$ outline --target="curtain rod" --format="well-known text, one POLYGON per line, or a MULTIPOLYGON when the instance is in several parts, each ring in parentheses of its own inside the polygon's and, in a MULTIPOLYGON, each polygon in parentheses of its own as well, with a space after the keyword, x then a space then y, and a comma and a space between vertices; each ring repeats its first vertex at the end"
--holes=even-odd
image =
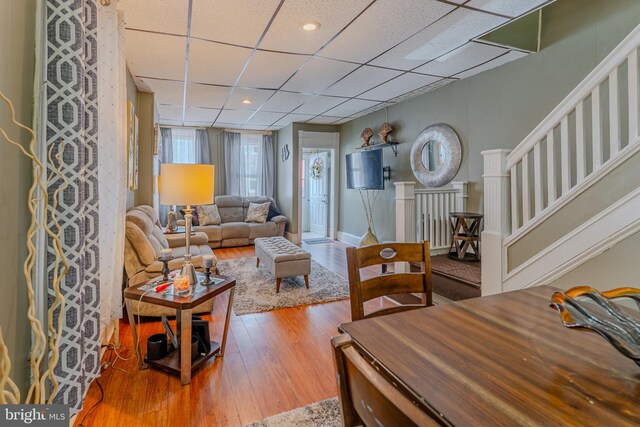
POLYGON ((267 135, 271 135, 273 131, 249 130, 243 130, 235 129, 225 128, 220 131, 220 133, 225 132, 246 133, 260 134, 267 135))

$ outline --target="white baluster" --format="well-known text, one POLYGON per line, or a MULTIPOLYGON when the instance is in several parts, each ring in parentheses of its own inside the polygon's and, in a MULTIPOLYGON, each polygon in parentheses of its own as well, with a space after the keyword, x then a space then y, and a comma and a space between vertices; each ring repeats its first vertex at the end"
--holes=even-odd
POLYGON ((521 162, 522 182, 522 206, 523 220, 522 224, 523 226, 527 224, 531 217, 530 212, 530 198, 529 177, 528 152, 523 157, 521 162))
POLYGON ((571 187, 571 163, 569 147, 569 139, 568 116, 564 116, 561 120, 561 165, 560 163, 561 171, 561 195, 566 194, 571 187))
POLYGON ((516 231, 519 227, 519 216, 520 206, 518 202, 518 190, 517 163, 510 169, 511 187, 511 225, 512 233, 516 231))
POLYGON ((534 146, 533 156, 534 166, 534 207, 535 211, 534 216, 538 215, 538 213, 542 210, 543 206, 542 171, 541 173, 541 143, 539 143, 534 146))
POLYGON ((548 132, 546 137, 547 145, 546 144, 547 150, 547 206, 551 205, 555 201, 557 197, 556 183, 555 160, 555 149, 553 129, 548 132))
POLYGON ((593 154, 592 157, 593 165, 592 172, 595 172, 603 164, 603 147, 601 119, 600 110, 601 112, 600 99, 600 86, 598 85, 593 90, 591 94, 592 110, 592 150, 593 154))
POLYGON ((638 133, 638 53, 636 49, 628 56, 628 80, 629 114, 629 143, 632 144, 637 142, 639 134, 638 133))
POLYGON ((585 149, 584 126, 584 116, 583 101, 580 101, 576 107, 576 166, 577 184, 581 183, 584 179, 586 175, 586 162, 585 149))
POLYGON ((613 159, 615 155, 621 148, 621 138, 620 129, 618 97, 618 68, 616 68, 609 74, 609 114, 610 146, 610 154, 609 159, 613 159))

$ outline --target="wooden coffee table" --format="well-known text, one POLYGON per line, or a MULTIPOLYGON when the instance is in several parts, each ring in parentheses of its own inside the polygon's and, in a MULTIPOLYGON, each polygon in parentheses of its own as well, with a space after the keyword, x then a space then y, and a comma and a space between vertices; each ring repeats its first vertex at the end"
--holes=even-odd
MULTIPOLYGON (((137 359, 141 370, 151 366, 181 377, 181 385, 189 384, 193 373, 213 357, 223 357, 225 348, 236 282, 235 277, 211 275, 212 280, 219 279, 218 283, 200 288, 191 296, 183 296, 161 293, 157 293, 153 290, 148 291, 143 284, 126 288, 124 292, 125 301, 134 342, 137 359), (179 347, 160 360, 143 360, 140 349, 140 344, 133 312, 132 305, 138 303, 139 301, 176 309, 177 332, 179 347), (207 354, 196 359, 192 363, 191 350, 192 324, 192 312, 195 307, 227 291, 229 292, 229 299, 221 343, 211 341, 211 349, 207 354)), ((198 273, 198 278, 204 278, 203 273, 198 273)))

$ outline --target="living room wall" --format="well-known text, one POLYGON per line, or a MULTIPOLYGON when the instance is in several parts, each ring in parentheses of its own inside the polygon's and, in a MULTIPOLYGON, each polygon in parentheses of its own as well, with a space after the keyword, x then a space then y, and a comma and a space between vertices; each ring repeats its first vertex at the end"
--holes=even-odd
MULTIPOLYGON (((0 228, 0 257, 3 261, 3 278, 0 282, 0 322, 5 343, 12 362, 12 377, 24 396, 28 378, 27 361, 30 348, 30 330, 27 319, 27 302, 26 287, 22 272, 22 265, 26 256, 26 234, 30 219, 26 213, 28 191, 31 184, 31 164, 15 147, 2 140, 0 144, 0 209, 2 213, 2 220, 0 228)), ((36 0, 0 0, 0 89, 14 104, 18 121, 31 126, 33 121, 36 5, 36 0)), ((0 127, 6 130, 9 136, 20 141, 25 146, 30 142, 27 133, 17 131, 16 126, 11 123, 9 110, 3 102, 0 106, 0 127)))
MULTIPOLYGON (((394 158, 390 150, 384 152, 384 163, 392 168, 392 181, 416 181, 411 170, 409 157, 412 144, 419 132, 427 126, 441 122, 449 125, 458 133, 463 145, 462 165, 454 180, 469 181, 468 210, 483 212, 483 159, 480 151, 499 148, 512 149, 640 22, 640 2, 635 0, 559 0, 544 9, 542 15, 541 51, 503 66, 457 82, 341 125, 340 177, 341 181, 339 231, 360 237, 367 229, 363 208, 355 190, 347 190, 343 157, 361 144, 360 133, 366 126, 376 130, 387 120, 395 129, 391 136, 393 140, 400 142, 398 158, 394 158)), ((389 184, 379 197, 374 217, 379 241, 395 239, 394 185, 389 184)))

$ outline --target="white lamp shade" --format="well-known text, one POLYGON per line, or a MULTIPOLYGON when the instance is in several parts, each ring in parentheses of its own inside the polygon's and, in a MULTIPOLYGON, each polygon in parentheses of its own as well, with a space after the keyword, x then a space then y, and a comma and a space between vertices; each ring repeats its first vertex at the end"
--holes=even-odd
POLYGON ((213 204, 214 198, 214 166, 202 164, 162 164, 160 170, 159 184, 160 204, 167 205, 202 205, 213 204))

